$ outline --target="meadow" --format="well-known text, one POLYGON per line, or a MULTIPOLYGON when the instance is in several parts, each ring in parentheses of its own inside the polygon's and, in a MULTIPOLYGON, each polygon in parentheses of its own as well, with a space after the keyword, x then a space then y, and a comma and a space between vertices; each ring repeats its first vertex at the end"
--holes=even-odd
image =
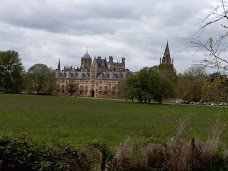
MULTIPOLYGON (((204 141, 210 137, 212 132, 216 130, 215 126, 223 126, 228 120, 228 108, 218 107, 186 105, 160 104, 141 104, 123 101, 98 99, 49 96, 23 95, 12 95, 0 94, 0 133, 11 133, 16 134, 23 133, 27 133, 34 139, 41 142, 54 143, 60 142, 73 144, 87 142, 93 140, 99 139, 110 145, 115 146, 128 137, 139 140, 166 143, 168 139, 175 136, 176 130, 181 120, 186 123, 185 134, 185 138, 196 138, 204 141)), ((228 143, 227 129, 224 129, 222 135, 224 142, 228 143)))

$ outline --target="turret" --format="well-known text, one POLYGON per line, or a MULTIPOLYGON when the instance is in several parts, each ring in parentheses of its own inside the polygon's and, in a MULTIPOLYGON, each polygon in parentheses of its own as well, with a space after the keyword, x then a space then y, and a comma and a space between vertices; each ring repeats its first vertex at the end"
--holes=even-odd
POLYGON ((125 58, 123 56, 122 60, 122 64, 126 65, 125 64, 125 58))
POLYGON ((60 59, 59 57, 58 68, 57 68, 60 72, 61 67, 60 69, 60 59))
POLYGON ((84 55, 81 59, 81 69, 85 69, 89 70, 91 66, 92 60, 89 54, 88 53, 88 49, 87 49, 85 54, 84 55))
POLYGON ((113 64, 113 57, 111 56, 109 56, 109 63, 112 64, 113 64))

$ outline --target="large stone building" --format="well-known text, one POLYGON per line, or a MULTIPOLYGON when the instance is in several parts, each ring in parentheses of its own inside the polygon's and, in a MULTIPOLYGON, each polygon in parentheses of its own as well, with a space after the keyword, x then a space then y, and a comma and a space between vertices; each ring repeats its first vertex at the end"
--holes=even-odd
POLYGON ((125 67, 125 58, 122 58, 122 62, 114 62, 112 56, 109 56, 109 60, 103 59, 99 56, 92 59, 88 53, 88 49, 85 54, 81 59, 81 64, 80 68, 70 67, 65 67, 61 71, 60 59, 58 65, 58 69, 56 69, 57 87, 57 91, 56 91, 58 95, 71 95, 85 97, 95 97, 112 98, 116 98, 120 97, 123 84, 123 81, 132 73, 127 69, 125 67))

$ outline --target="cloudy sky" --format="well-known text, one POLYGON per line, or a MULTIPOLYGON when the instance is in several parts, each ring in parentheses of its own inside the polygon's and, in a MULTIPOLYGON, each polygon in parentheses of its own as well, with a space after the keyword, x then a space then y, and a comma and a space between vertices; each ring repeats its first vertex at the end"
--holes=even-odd
POLYGON ((166 44, 168 39, 170 49, 171 57, 174 58, 174 65, 177 71, 181 72, 188 68, 194 61, 198 61, 204 58, 201 52, 195 54, 195 49, 190 48, 186 49, 189 45, 189 41, 183 38, 191 37, 200 27, 196 24, 204 18, 214 5, 216 0, 196 0, 198 1, 187 0, 85 0, 1 0, 0 11, 0 51, 9 50, 14 50, 18 51, 26 69, 37 63, 44 63, 50 67, 57 68, 57 64, 60 57, 62 66, 80 66, 80 58, 85 54, 87 46, 91 57, 98 56, 104 57, 113 56, 115 62, 125 56, 126 60, 126 67, 133 71, 136 71, 145 66, 153 66, 159 64, 159 60, 163 55, 166 44))

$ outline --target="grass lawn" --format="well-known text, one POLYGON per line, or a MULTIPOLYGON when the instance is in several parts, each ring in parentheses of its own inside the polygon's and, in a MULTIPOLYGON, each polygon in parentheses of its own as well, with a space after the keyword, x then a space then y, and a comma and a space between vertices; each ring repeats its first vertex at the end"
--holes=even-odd
MULTIPOLYGON (((164 143, 170 138, 174 136, 180 119, 184 119, 187 123, 186 127, 185 136, 188 138, 194 137, 203 140, 207 140, 208 136, 213 131, 216 120, 220 121, 220 126, 228 121, 228 108, 185 105, 170 105, 166 104, 162 105, 154 104, 141 104, 122 101, 94 99, 75 98, 69 97, 17 95, 10 95, 0 94, 0 133, 16 133, 27 132, 33 139, 44 142, 51 142, 80 143, 100 138, 109 145, 116 145, 127 137, 129 137, 146 140, 152 140, 164 143)), ((228 143, 228 131, 224 130, 222 137, 225 142, 228 143)))

